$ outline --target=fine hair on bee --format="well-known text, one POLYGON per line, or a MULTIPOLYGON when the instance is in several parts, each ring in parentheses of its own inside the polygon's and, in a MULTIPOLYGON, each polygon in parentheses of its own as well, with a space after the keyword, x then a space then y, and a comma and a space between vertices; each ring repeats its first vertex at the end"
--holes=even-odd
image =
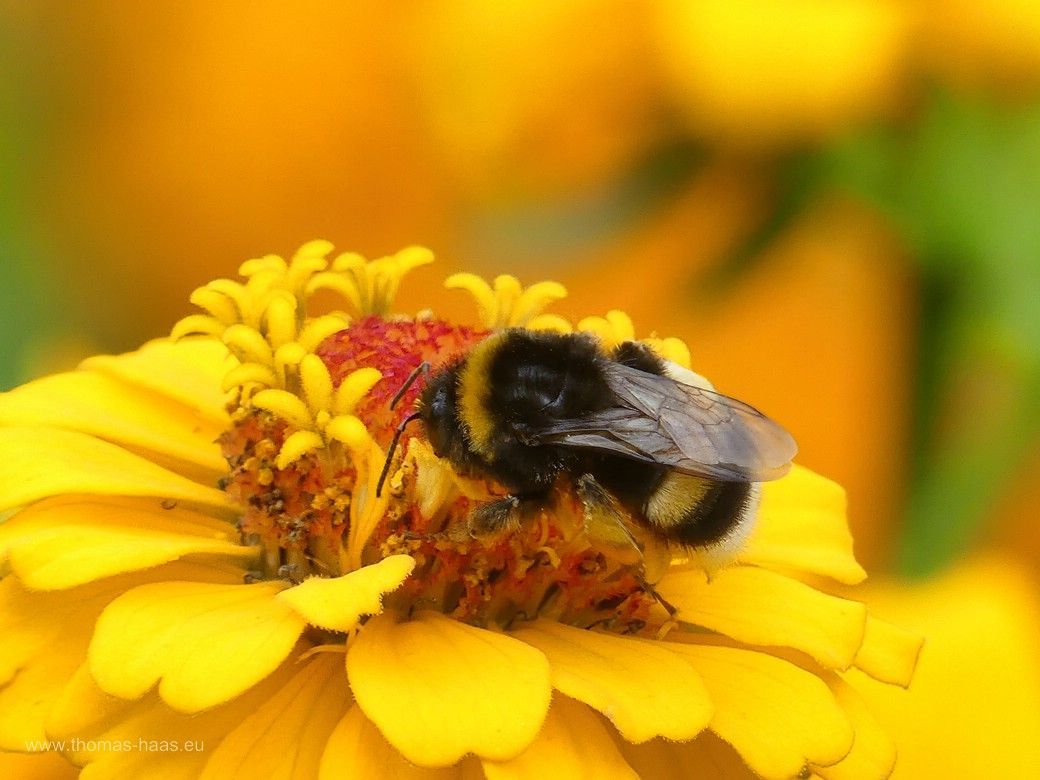
POLYGON ((433 372, 420 365, 395 397, 395 404, 422 374, 427 377, 414 411, 397 428, 377 487, 381 490, 403 428, 414 419, 421 420, 436 456, 447 459, 461 475, 494 480, 510 491, 507 497, 478 506, 468 521, 473 535, 491 534, 547 505, 554 486, 562 478, 569 479, 587 514, 624 515, 660 541, 691 549, 732 547, 745 537, 757 508, 758 483, 778 478, 787 472, 798 446, 784 429, 751 406, 716 392, 703 378, 658 356, 644 344, 627 341, 608 351, 591 335, 528 331, 517 327, 494 333, 460 358, 433 372))

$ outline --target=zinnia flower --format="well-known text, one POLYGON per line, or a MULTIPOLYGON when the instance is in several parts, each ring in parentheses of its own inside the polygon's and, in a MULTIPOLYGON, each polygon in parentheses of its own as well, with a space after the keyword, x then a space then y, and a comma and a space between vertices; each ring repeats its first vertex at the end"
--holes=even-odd
MULTIPOLYGON (((513 277, 452 276, 446 284, 475 295, 482 327, 389 313, 402 276, 433 257, 417 247, 371 262, 351 253, 326 260, 332 246, 319 240, 303 246, 290 261, 270 255, 243 264, 244 281, 216 280, 191 296, 206 313, 186 317, 164 338, 123 356, 91 358, 74 372, 44 378, 0 397, 0 511, 0 555, 9 574, 1 581, 0 750, 61 752, 91 777, 257 777, 638 776, 880 777, 891 772, 895 749, 843 675, 854 668, 885 682, 907 685, 920 641, 871 615, 863 604, 826 592, 865 577, 853 557, 840 487, 800 467, 764 486, 754 531, 732 560, 647 546, 644 559, 586 531, 579 502, 565 485, 554 505, 512 531, 481 539, 467 533, 466 519, 474 508, 502 493, 500 486, 462 476, 435 456, 420 427, 407 429, 391 458, 386 484, 376 490, 395 430, 414 404, 420 382, 391 402, 423 360, 440 366, 501 326, 571 330, 567 320, 541 311, 565 290, 548 281, 523 289, 513 277), (324 290, 341 295, 346 311, 314 316, 311 296, 324 290)), ((627 316, 614 312, 577 323, 609 344, 635 337, 627 316)), ((675 338, 645 341, 667 359, 689 365, 688 348, 675 338)))

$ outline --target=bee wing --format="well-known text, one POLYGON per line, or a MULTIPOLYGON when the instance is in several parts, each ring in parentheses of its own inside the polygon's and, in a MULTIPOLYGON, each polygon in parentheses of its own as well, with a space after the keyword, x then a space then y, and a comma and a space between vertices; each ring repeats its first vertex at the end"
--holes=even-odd
POLYGON ((726 481, 764 481, 779 478, 786 473, 798 449, 795 441, 786 430, 749 405, 724 395, 610 361, 604 368, 605 379, 618 400, 618 405, 577 418, 550 422, 531 437, 534 441, 597 451, 657 464, 685 473, 726 481))

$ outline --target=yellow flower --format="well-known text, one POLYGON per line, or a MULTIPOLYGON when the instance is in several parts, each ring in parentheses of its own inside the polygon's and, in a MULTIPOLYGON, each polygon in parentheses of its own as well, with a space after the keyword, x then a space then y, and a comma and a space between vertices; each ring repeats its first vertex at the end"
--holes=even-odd
POLYGON ((825 4, 806 0, 663 0, 657 13, 660 51, 672 96, 695 131, 718 143, 756 146, 820 140, 861 120, 871 118, 892 105, 901 87, 909 30, 906 8, 890 0, 833 0, 825 4))
POLYGON ((869 584, 866 595, 896 619, 928 636, 910 691, 902 695, 861 676, 854 682, 898 742, 900 753, 896 777, 917 780, 988 777, 1040 777, 1040 627, 1040 601, 1037 597, 1036 576, 1014 556, 992 552, 967 559, 931 580, 915 584, 882 580, 869 584))
MULTIPOLYGON (((391 402, 423 360, 439 366, 484 339, 488 330, 390 313, 395 286, 429 254, 415 248, 370 263, 352 254, 327 261, 328 244, 312 241, 287 262, 272 256, 244 264, 245 283, 213 282, 193 297, 208 312, 181 320, 174 333, 123 356, 91 358, 75 372, 44 378, 0 397, 0 552, 7 574, 0 583, 0 751, 60 752, 95 776, 516 777, 551 771, 560 776, 885 777, 894 765, 894 747, 845 677, 854 670, 896 685, 907 685, 921 641, 871 615, 863 604, 828 592, 865 577, 851 552, 841 488, 801 467, 764 486, 754 531, 728 566, 665 550, 640 558, 586 532, 580 504, 565 485, 554 504, 512 531, 481 539, 465 532, 471 509, 502 493, 499 486, 459 475, 411 428, 391 457, 386 484, 377 489, 390 441, 419 394, 419 382, 391 402), (318 287, 343 293, 350 313, 316 316, 307 309, 318 287)), ((448 281, 474 294, 489 326, 574 328, 540 310, 565 291, 551 282, 524 289, 507 276, 490 285, 465 274, 448 281)), ((607 343, 633 338, 635 328, 623 313, 578 323, 607 343)), ((689 352, 677 339, 647 341, 672 360, 685 363, 689 352)))

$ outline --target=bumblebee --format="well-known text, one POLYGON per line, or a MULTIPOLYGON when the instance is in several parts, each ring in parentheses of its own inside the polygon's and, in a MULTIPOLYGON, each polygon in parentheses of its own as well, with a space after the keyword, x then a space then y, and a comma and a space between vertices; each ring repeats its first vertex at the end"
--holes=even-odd
POLYGON ((570 479, 587 512, 629 517, 664 542, 693 548, 723 545, 744 534, 757 505, 757 482, 775 479, 786 473, 798 447, 784 429, 747 404, 716 392, 695 373, 660 358, 644 345, 628 341, 607 352, 592 336, 508 329, 492 335, 459 360, 430 375, 412 416, 422 420, 434 451, 464 475, 495 480, 511 492, 509 496, 479 507, 469 521, 475 535, 495 532, 548 503, 555 484, 562 478, 570 479))

